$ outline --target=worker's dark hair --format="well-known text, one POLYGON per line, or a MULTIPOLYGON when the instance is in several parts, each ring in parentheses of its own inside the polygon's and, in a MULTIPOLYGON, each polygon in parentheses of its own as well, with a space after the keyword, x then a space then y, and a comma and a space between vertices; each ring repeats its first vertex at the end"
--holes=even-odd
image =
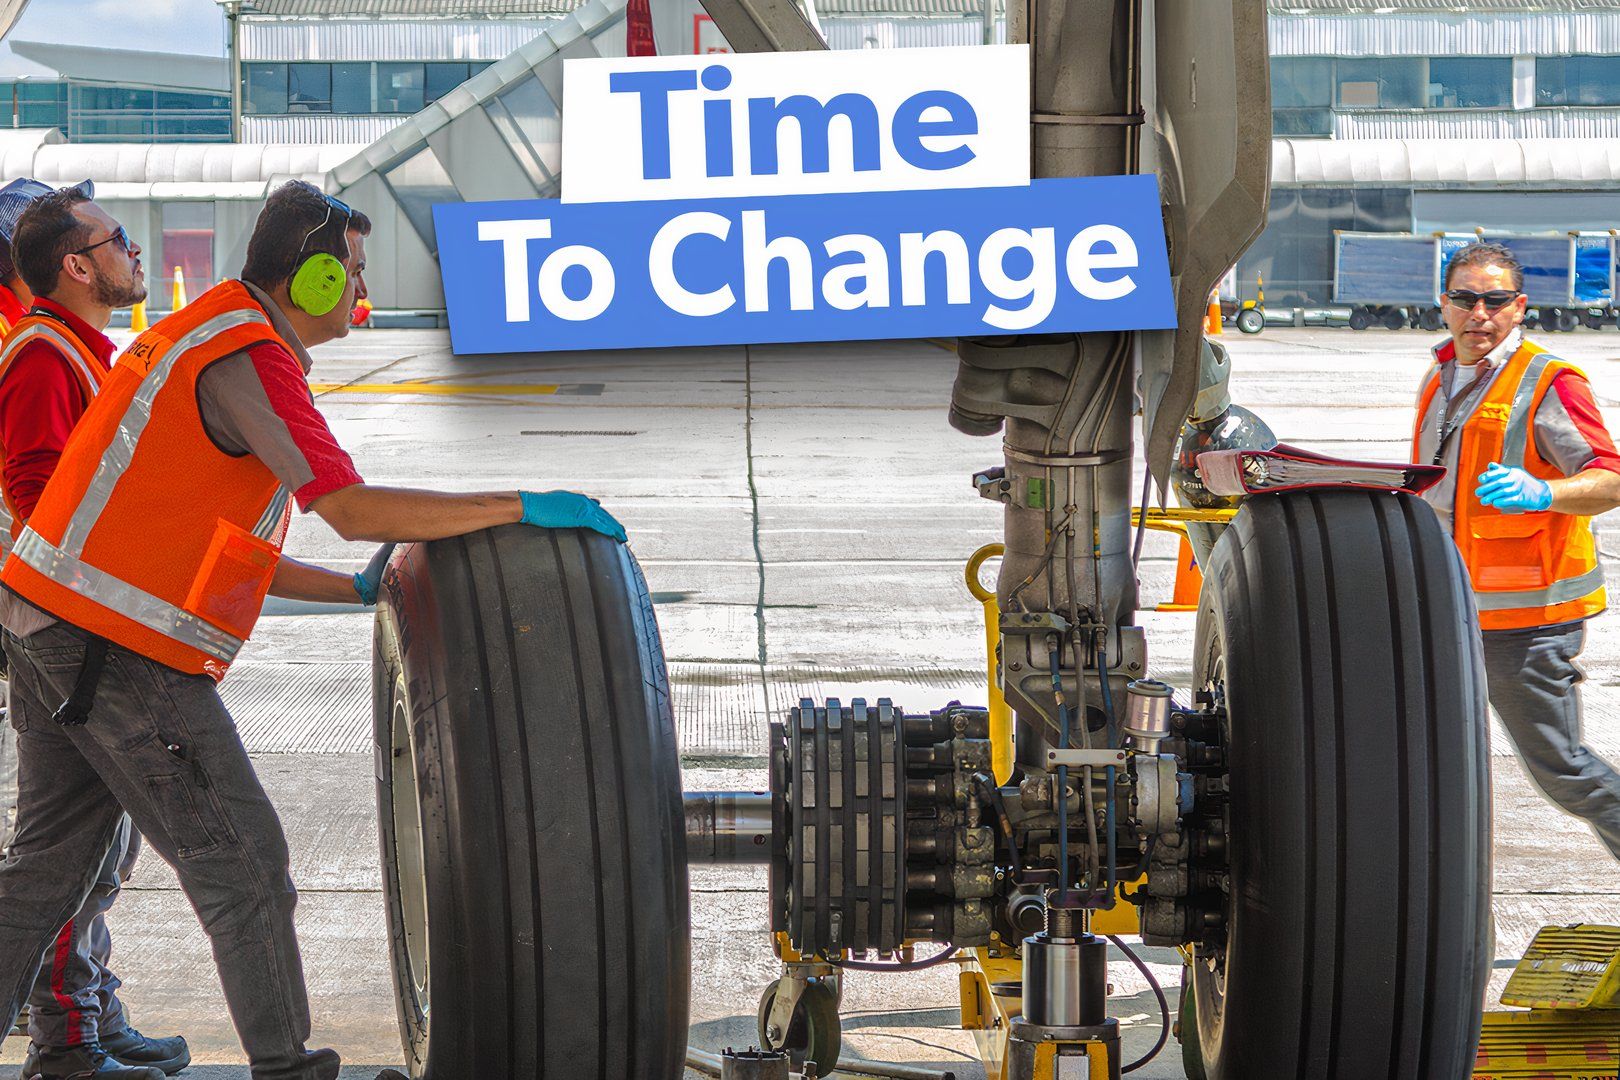
POLYGON ((5 240, 0 237, 0 283, 9 283, 18 274, 11 255, 11 245, 5 240))
POLYGON ((321 191, 312 184, 295 180, 282 185, 269 195, 249 240, 241 279, 269 292, 292 277, 303 257, 311 253, 325 252, 341 260, 348 254, 345 231, 354 230, 364 237, 370 234, 372 224, 366 215, 357 210, 348 215, 336 210, 321 191))
POLYGON ((13 260, 23 281, 36 297, 48 297, 55 292, 59 283, 64 257, 92 243, 94 227, 77 216, 73 208, 90 200, 81 192, 73 189, 64 189, 41 197, 30 203, 19 218, 12 237, 13 260))
POLYGON ((1513 288, 1522 292, 1524 280, 1523 266, 1511 250, 1503 244, 1487 241, 1476 241, 1458 250, 1451 258, 1447 266, 1445 276, 1445 288, 1449 289, 1452 277, 1460 268, 1496 265, 1507 269, 1511 274, 1513 288))

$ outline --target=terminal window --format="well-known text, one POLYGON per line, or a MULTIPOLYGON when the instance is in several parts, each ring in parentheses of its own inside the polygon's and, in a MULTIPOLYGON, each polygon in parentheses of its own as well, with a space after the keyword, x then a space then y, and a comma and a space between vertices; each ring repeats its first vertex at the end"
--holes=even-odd
POLYGON ((243 69, 244 95, 244 111, 255 114, 282 114, 288 112, 289 98, 288 64, 244 64, 243 69))
POLYGON ((1430 59, 1429 64, 1428 91, 1428 108, 1503 108, 1512 106, 1512 59, 1507 57, 1451 57, 1430 59))
POLYGON ((425 105, 424 82, 424 65, 419 63, 378 63, 377 68, 377 111, 381 113, 413 113, 421 110, 425 105))
POLYGON ((1620 105, 1620 56, 1573 56, 1569 57, 1541 57, 1536 60, 1536 102, 1538 106, 1591 106, 1620 105))
POLYGON ((349 62, 245 63, 243 73, 243 111, 251 115, 278 115, 294 113, 313 113, 353 115, 414 113, 431 104, 488 66, 493 61, 349 62))
POLYGON ((332 73, 330 64, 298 63, 288 65, 288 80, 287 111, 292 112, 332 112, 332 73))
POLYGON ((1340 59, 1335 62, 1336 104, 1344 108, 1359 109, 1415 109, 1424 107, 1428 98, 1424 92, 1426 59, 1418 57, 1340 59))

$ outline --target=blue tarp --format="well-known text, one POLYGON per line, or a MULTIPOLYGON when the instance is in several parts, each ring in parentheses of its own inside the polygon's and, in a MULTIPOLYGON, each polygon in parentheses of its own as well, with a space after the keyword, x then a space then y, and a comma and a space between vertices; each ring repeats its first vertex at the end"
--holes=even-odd
MULTIPOLYGON (((1453 234, 1437 238, 1410 234, 1337 233, 1334 302, 1351 305, 1430 306, 1437 302, 1438 284, 1453 253, 1479 239, 1474 234, 1453 234), (1435 275, 1434 245, 1439 242, 1442 267, 1438 280, 1435 275)), ((1573 236, 1563 235, 1484 237, 1509 247, 1525 267, 1525 292, 1532 307, 1609 307, 1613 305, 1612 272, 1617 247, 1609 236, 1573 236), (1571 279, 1571 248, 1573 244, 1575 274, 1571 279)))
POLYGON ((1404 234, 1341 233, 1336 234, 1334 299, 1336 303, 1355 305, 1432 306, 1437 303, 1436 265, 1434 251, 1435 237, 1404 234))
POLYGON ((1613 245, 1609 236, 1583 236, 1576 238, 1576 287, 1575 298, 1579 306, 1606 307, 1612 303, 1612 275, 1613 245))

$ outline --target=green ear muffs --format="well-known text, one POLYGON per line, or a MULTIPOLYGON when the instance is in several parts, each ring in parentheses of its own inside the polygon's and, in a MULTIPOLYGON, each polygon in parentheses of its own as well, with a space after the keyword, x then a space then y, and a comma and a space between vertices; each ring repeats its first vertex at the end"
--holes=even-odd
POLYGON ((295 273, 289 284, 289 296, 294 305, 311 316, 320 317, 332 311, 342 298, 347 283, 344 265, 330 253, 317 252, 304 261, 295 273))

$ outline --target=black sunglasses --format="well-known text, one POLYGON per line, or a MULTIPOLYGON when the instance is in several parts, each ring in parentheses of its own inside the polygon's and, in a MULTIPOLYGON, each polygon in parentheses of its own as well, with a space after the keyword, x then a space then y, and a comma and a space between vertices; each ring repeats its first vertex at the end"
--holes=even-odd
POLYGON ((120 226, 116 231, 104 239, 86 247, 70 252, 73 254, 82 255, 106 244, 117 241, 127 256, 131 252, 133 245, 124 227, 120 226))
POLYGON ((1464 289, 1455 289, 1446 291, 1445 295, 1453 304, 1470 311, 1483 300, 1487 312, 1494 313, 1522 294, 1518 291, 1508 290, 1496 290, 1480 293, 1464 289))

